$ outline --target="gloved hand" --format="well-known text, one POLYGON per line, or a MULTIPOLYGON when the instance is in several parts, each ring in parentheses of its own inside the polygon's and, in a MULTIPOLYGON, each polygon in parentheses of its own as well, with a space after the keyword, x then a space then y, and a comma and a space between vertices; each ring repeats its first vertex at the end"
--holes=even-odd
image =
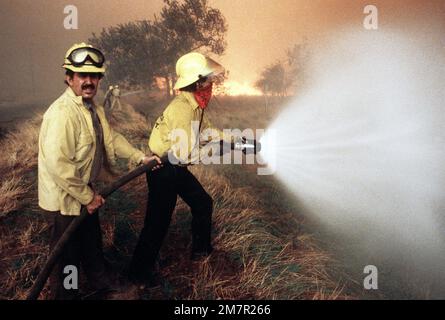
POLYGON ((156 170, 162 167, 162 163, 160 158, 158 156, 154 155, 155 156, 149 156, 147 155, 142 158, 141 162, 145 165, 149 164, 151 161, 155 160, 158 164, 154 167, 153 167, 152 171, 156 170))

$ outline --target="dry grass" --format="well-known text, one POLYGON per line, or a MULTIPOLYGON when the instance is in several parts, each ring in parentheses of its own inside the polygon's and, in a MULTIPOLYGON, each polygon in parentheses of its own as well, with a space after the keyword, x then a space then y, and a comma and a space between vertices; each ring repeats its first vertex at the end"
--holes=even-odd
POLYGON ((38 134, 42 116, 41 114, 37 114, 31 120, 24 123, 11 132, 7 133, 4 138, 0 141, 0 172, 2 179, 0 183, 0 216, 5 215, 12 211, 17 210, 21 208, 21 202, 28 192, 32 184, 27 176, 30 170, 35 170, 37 164, 38 142, 38 134))
MULTIPOLYGON (((0 267, 6 272, 0 276, 1 286, 1 290, 0 299, 24 299, 29 288, 38 271, 44 263, 47 255, 47 241, 46 237, 49 226, 47 222, 37 217, 17 217, 4 217, 0 225, 1 238, 0 245, 0 252, 4 253, 0 259, 0 267)), ((47 287, 43 292, 44 297, 47 293, 47 287)))
MULTIPOLYGON (((301 232, 300 226, 303 222, 295 212, 289 212, 279 207, 265 205, 259 201, 256 185, 234 186, 229 178, 208 167, 196 166, 192 170, 215 200, 214 223, 214 240, 215 252, 208 258, 198 262, 190 262, 188 255, 190 244, 190 214, 187 206, 182 201, 178 204, 169 234, 161 253, 161 272, 164 277, 163 286, 151 289, 148 293, 150 299, 341 299, 348 298, 343 289, 343 285, 332 276, 335 262, 330 255, 319 248, 315 239, 309 234, 301 232)), ((4 214, 0 219, 0 268, 5 271, 0 275, 0 299, 23 299, 46 258, 49 229, 48 217, 40 213, 36 205, 36 169, 38 132, 41 116, 35 116, 33 120, 21 125, 19 130, 8 134, 0 143, 2 149, 7 151, 0 156, 0 162, 3 176, 0 191, 0 205, 4 214)), ((146 186, 142 176, 125 187, 115 206, 106 210, 106 215, 102 222, 105 252, 115 252, 119 264, 131 257, 133 243, 116 242, 117 233, 126 240, 136 238, 142 226, 144 217, 146 186)), ((145 145, 151 122, 125 104, 123 110, 112 115, 110 122, 135 144, 145 145)), ((216 113, 217 123, 220 127, 230 113, 227 106, 216 113)), ((249 110, 245 123, 254 123, 255 110, 249 110)), ((130 289, 121 298, 142 298, 130 289)), ((40 298, 46 298, 48 293, 46 287, 40 298)))
POLYGON ((24 183, 22 178, 17 178, 16 176, 12 176, 1 181, 0 184, 0 216, 5 215, 12 211, 17 210, 20 206, 20 201, 21 197, 26 194, 30 187, 25 184, 24 183))
POLYGON ((6 136, 0 141, 0 147, 2 151, 0 154, 0 159, 2 174, 13 172, 17 174, 24 174, 30 169, 35 167, 37 163, 38 143, 38 134, 42 118, 42 114, 36 114, 29 120, 21 124, 14 130, 6 134, 6 136))
POLYGON ((151 132, 151 126, 147 119, 141 114, 135 111, 131 105, 124 103, 121 104, 122 108, 119 110, 114 110, 112 113, 108 114, 108 118, 110 125, 114 128, 118 128, 118 130, 126 135, 126 137, 130 136, 130 138, 137 139, 148 139, 149 135, 149 132, 151 132))
POLYGON ((226 178, 219 176, 203 167, 195 167, 194 171, 199 180, 204 184, 215 200, 214 226, 216 230, 215 245, 218 257, 207 259, 200 264, 197 273, 192 279, 192 290, 187 299, 201 299, 206 296, 215 299, 330 299, 345 298, 340 284, 330 276, 332 257, 318 248, 314 239, 309 235, 296 233, 298 221, 294 214, 282 215, 277 212, 270 211, 258 204, 252 188, 234 188, 226 178), (288 222, 281 225, 275 221, 282 218, 288 222), (231 272, 227 273, 223 271, 227 265, 231 266, 231 272))

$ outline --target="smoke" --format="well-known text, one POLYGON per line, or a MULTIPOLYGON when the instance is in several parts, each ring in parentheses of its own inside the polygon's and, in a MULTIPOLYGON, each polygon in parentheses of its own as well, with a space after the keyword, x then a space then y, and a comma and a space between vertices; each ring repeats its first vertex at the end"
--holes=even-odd
POLYGON ((313 50, 314 56, 308 66, 308 73, 311 77, 305 90, 275 120, 269 129, 276 137, 273 142, 265 136, 263 140, 263 149, 276 150, 275 174, 296 197, 308 213, 335 233, 345 235, 370 257, 367 261, 371 264, 389 260, 393 263, 404 268, 403 272, 410 277, 444 277, 445 248, 443 215, 445 207, 445 119, 443 110, 445 99, 443 87, 445 83, 444 49, 421 37, 379 31, 375 32, 342 32, 313 50))

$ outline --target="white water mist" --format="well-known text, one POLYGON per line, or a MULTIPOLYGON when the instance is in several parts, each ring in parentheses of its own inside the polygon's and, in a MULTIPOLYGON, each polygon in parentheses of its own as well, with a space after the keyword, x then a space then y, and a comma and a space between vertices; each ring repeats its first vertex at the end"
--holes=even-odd
MULTIPOLYGON (((419 37, 379 31, 371 32, 341 33, 312 51, 314 55, 306 70, 310 78, 305 89, 275 120, 269 129, 275 133, 276 139, 263 138, 263 150, 275 150, 275 174, 294 194, 309 214, 336 232, 347 234, 357 241, 374 256, 381 254, 407 265, 408 269, 439 276, 445 274, 445 226, 443 222, 445 210, 445 75, 445 48, 419 37)), ((265 151, 265 161, 272 156, 265 151)))

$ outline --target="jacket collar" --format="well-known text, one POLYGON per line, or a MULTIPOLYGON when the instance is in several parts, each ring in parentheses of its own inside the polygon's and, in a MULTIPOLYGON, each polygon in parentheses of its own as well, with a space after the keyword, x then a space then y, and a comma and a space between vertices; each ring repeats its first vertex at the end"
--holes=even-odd
POLYGON ((83 105, 83 101, 82 96, 77 96, 71 88, 72 87, 67 87, 66 91, 65 89, 65 94, 77 105, 81 106, 83 105))
POLYGON ((95 132, 91 116, 86 116, 87 114, 89 115, 89 112, 83 101, 82 96, 77 96, 74 92, 70 87, 67 87, 65 94, 73 103, 79 107, 80 107, 81 112, 83 112, 85 119, 86 120, 88 129, 90 133, 93 137, 95 136, 95 132))
POLYGON ((194 111, 195 110, 199 107, 199 105, 194 96, 192 92, 188 92, 184 91, 180 93, 188 102, 192 107, 194 111))

